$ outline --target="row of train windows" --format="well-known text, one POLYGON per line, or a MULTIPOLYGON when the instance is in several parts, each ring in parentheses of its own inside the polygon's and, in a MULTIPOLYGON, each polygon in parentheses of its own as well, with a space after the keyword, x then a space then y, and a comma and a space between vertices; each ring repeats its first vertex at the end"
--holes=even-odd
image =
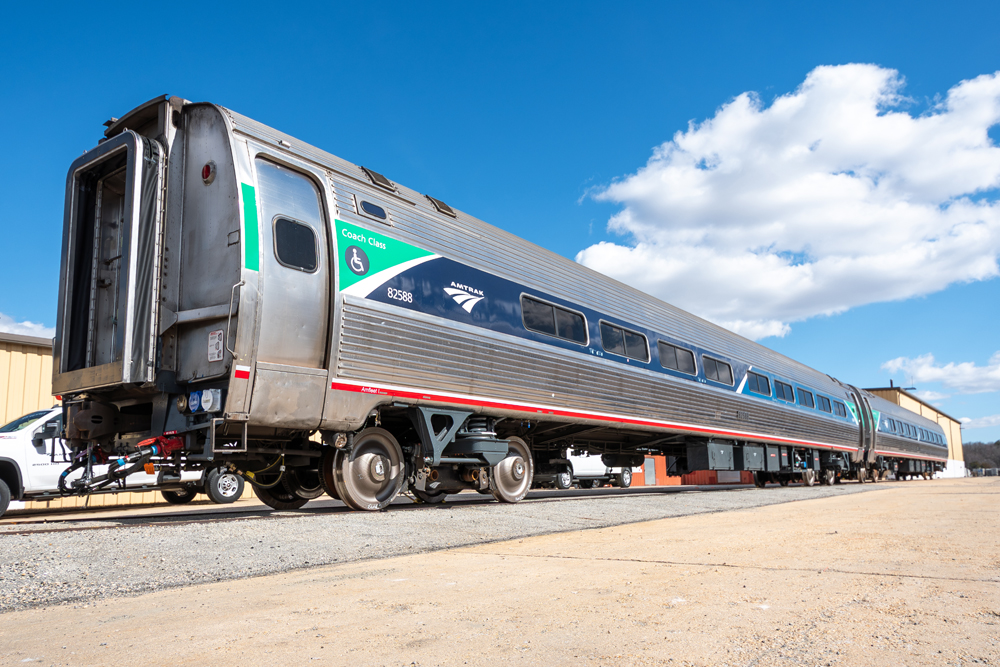
MULTIPOLYGON (((815 395, 811 392, 802 388, 795 389, 789 384, 775 379, 775 396, 783 401, 796 402, 800 405, 813 409, 817 408, 823 412, 834 414, 840 417, 846 417, 847 413, 846 406, 840 402, 821 395, 815 395)), ((747 384, 750 391, 768 397, 772 396, 770 382, 766 376, 749 371, 747 378, 747 384)))
POLYGON ((941 435, 922 428, 916 427, 904 422, 890 418, 886 418, 884 430, 909 438, 933 442, 939 444, 946 444, 944 439, 941 435))
MULTIPOLYGON (((583 345, 587 344, 586 322, 582 314, 526 296, 521 297, 523 322, 526 329, 583 345)), ((643 334, 601 321, 600 328, 602 347, 608 352, 643 362, 649 362, 649 350, 647 338, 643 334)), ((658 340, 659 362, 665 368, 696 376, 697 368, 694 353, 690 350, 658 340)), ((844 404, 819 395, 815 397, 812 392, 798 388, 798 404, 814 409, 818 406, 819 410, 846 418, 847 412, 844 404)), ((733 370, 730 363, 702 354, 702 364, 706 379, 730 386, 734 384, 733 370)), ((756 373, 748 372, 748 383, 750 391, 763 396, 772 396, 769 377, 756 373)), ((789 384, 776 380, 776 397, 789 402, 796 402, 795 389, 789 384)))
MULTIPOLYGON (((583 345, 587 344, 586 322, 582 314, 526 296, 521 297, 523 324, 529 330, 583 345)), ((601 346, 607 352, 646 363, 650 360, 648 341, 643 334, 616 325, 600 321, 601 346)), ((693 375, 697 373, 696 362, 692 351, 658 340, 660 363, 666 368, 693 375)), ((734 385, 732 368, 728 363, 704 355, 702 359, 706 378, 723 384, 734 385)))

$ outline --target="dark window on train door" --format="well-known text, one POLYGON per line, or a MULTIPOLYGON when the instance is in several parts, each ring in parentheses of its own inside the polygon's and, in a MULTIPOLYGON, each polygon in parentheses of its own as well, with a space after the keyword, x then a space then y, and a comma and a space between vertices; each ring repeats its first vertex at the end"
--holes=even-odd
POLYGON ((776 380, 775 383, 776 395, 779 399, 790 402, 794 402, 794 392, 792 386, 786 383, 776 380))
POLYGON ((830 399, 820 395, 817 395, 817 401, 819 409, 824 412, 831 413, 832 409, 830 399))
POLYGON ((660 361, 661 365, 665 368, 675 370, 689 374, 696 374, 696 369, 695 362, 693 353, 689 350, 666 343, 662 341, 658 341, 658 346, 660 361))
POLYGON ((771 392, 769 379, 765 376, 752 372, 748 372, 748 386, 750 391, 759 394, 766 396, 771 396, 771 392))
POLYGON ((602 340, 602 345, 606 351, 640 361, 649 362, 649 355, 647 341, 644 335, 601 321, 600 327, 602 340))
POLYGON ((277 218, 274 223, 274 235, 275 253, 279 262, 284 266, 309 273, 313 273, 317 268, 316 238, 314 232, 310 227, 286 218, 277 218))
POLYGON ((834 401, 833 404, 835 414, 840 417, 846 417, 847 413, 846 406, 842 403, 838 401, 834 401))
POLYGON ((815 406, 813 394, 810 392, 799 387, 797 391, 798 395, 798 404, 802 405, 809 408, 814 408, 815 406))
POLYGON ((578 313, 546 303, 537 300, 527 296, 521 296, 522 318, 525 328, 529 330, 581 344, 587 344, 587 330, 584 317, 578 313))
POLYGON ((703 365, 706 379, 729 385, 733 385, 733 379, 732 368, 728 363, 709 357, 703 355, 703 365))

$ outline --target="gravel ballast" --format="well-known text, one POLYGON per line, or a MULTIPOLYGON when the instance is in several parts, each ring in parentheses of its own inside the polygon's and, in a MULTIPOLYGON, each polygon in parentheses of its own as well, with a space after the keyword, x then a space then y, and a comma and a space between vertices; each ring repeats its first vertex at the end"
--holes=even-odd
POLYGON ((252 577, 303 568, 404 555, 560 532, 597 528, 703 513, 730 511, 874 490, 883 485, 842 484, 834 487, 745 489, 704 492, 630 494, 530 499, 515 505, 451 503, 410 509, 392 508, 383 512, 278 512, 237 520, 179 523, 182 519, 132 527, 126 521, 93 530, 101 523, 85 522, 89 530, 40 531, 53 525, 35 524, 32 529, 17 524, 0 527, 0 612, 63 603, 82 605, 96 599, 136 595, 166 588, 252 577))

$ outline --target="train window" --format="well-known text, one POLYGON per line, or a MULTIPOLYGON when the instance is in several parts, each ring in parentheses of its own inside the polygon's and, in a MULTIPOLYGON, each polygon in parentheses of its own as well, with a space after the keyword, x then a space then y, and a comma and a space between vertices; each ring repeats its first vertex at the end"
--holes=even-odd
POLYGON ((530 330, 552 336, 556 336, 554 309, 552 305, 543 303, 527 297, 522 297, 521 301, 523 322, 526 328, 530 330))
POLYGON ((817 395, 817 401, 819 409, 824 412, 831 413, 832 409, 830 399, 820 395, 817 395))
POLYGON ((647 343, 645 336, 601 321, 600 327, 602 340, 602 345, 606 351, 623 356, 645 362, 649 362, 649 355, 647 343))
POLYGON ((809 408, 815 408, 814 398, 812 393, 806 390, 800 388, 797 390, 798 396, 798 402, 799 404, 809 408))
POLYGON ((649 354, 647 342, 645 336, 628 330, 623 330, 625 342, 626 355, 631 358, 645 362, 649 362, 649 354))
POLYGON ((658 345, 660 362, 663 367, 689 374, 695 374, 696 370, 693 352, 686 349, 677 347, 659 340, 658 345))
POLYGON ((835 414, 840 417, 846 417, 847 413, 846 406, 842 403, 838 401, 834 401, 833 404, 835 414))
POLYGON ((582 315, 523 295, 521 301, 523 322, 526 329, 547 335, 556 337, 585 345, 587 341, 586 324, 582 315))
POLYGON ((752 372, 748 372, 748 386, 749 390, 755 393, 767 396, 771 396, 771 392, 769 379, 765 376, 752 372))
POLYGON ((621 329, 601 322, 601 328, 602 345, 605 350, 612 353, 625 356, 624 339, 621 329))
POLYGON ((729 385, 733 385, 733 379, 732 368, 728 363, 708 357, 703 355, 703 365, 706 379, 729 385))
POLYGON ((587 332, 584 317, 578 313, 563 309, 558 307, 554 307, 556 323, 556 335, 561 338, 581 344, 587 344, 587 332))
POLYGON ((284 266, 309 273, 315 272, 317 265, 316 241, 314 232, 309 226, 284 218, 276 218, 274 225, 274 233, 275 253, 278 260, 284 266))
POLYGON ((794 402, 794 394, 792 386, 786 383, 776 380, 775 383, 777 397, 785 401, 794 402))
POLYGON ((382 207, 367 201, 361 200, 360 205, 363 212, 373 217, 386 221, 388 216, 386 210, 382 207))

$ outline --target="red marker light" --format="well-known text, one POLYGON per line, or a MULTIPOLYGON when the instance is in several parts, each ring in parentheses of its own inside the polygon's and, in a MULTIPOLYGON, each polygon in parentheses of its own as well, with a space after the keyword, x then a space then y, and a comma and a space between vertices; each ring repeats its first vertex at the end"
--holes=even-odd
POLYGON ((202 178, 205 185, 209 185, 213 182, 216 175, 216 165, 214 161, 208 161, 203 167, 201 173, 202 178))

